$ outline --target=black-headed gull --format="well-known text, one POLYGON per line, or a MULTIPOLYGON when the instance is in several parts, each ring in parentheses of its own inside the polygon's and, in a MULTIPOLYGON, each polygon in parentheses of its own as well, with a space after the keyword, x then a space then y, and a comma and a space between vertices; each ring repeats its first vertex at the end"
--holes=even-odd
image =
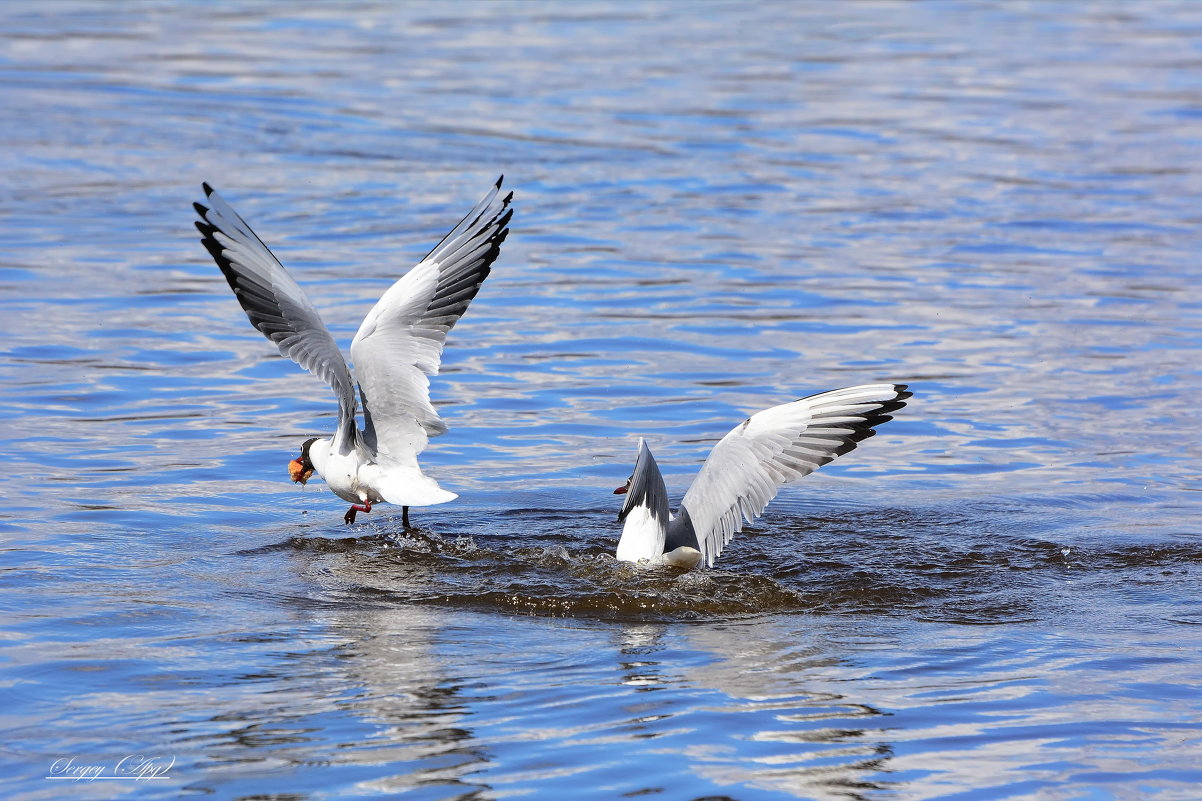
POLYGON ((339 406, 338 428, 331 439, 313 438, 303 444, 300 456, 288 463, 291 479, 303 485, 316 470, 336 495, 352 504, 343 518, 350 525, 358 512, 370 512, 373 504, 384 502, 402 505, 404 528, 409 529, 408 507, 444 503, 458 497, 422 473, 416 458, 432 437, 448 430, 429 400, 429 377, 438 373, 446 335, 464 313, 488 274, 509 231, 511 193, 499 198, 503 175, 472 211, 457 224, 426 257, 387 290, 365 318, 351 344, 353 377, 336 343, 307 295, 247 224, 207 183, 202 186, 209 205, 193 204, 201 219, 194 224, 254 327, 275 343, 282 353, 327 382, 337 394, 339 406), (365 424, 361 431, 356 424, 356 382, 365 424))
POLYGON ((892 419, 890 413, 903 407, 911 394, 904 385, 872 384, 829 391, 761 411, 750 416, 715 445, 683 499, 675 516, 669 512, 667 492, 661 473, 645 441, 640 437, 634 473, 614 494, 627 494, 618 518, 625 525, 615 554, 618 560, 692 568, 703 561, 710 567, 734 534, 759 517, 782 485, 803 477, 837 457, 855 449, 859 442, 875 434, 874 427, 892 419))

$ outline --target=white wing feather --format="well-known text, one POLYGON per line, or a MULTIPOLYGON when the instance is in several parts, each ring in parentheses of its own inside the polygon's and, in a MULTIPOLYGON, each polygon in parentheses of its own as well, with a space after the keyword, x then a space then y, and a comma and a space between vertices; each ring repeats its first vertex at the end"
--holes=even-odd
POLYGON ((281 353, 327 382, 336 392, 340 404, 339 431, 344 440, 354 435, 355 393, 350 372, 338 347, 308 296, 250 227, 217 192, 206 183, 203 187, 208 205, 197 203, 193 206, 202 219, 194 224, 202 235, 202 242, 216 262, 254 327, 276 344, 281 353))
POLYGON ((758 412, 727 434, 715 446, 680 504, 692 525, 703 557, 710 567, 732 537, 761 514, 783 484, 802 478, 822 465, 855 448, 858 442, 874 434, 873 427, 891 419, 888 413, 904 406, 910 394, 903 385, 871 384, 830 391, 758 412))
POLYGON ((446 335, 463 314, 489 272, 508 231, 512 193, 499 200, 500 181, 422 261, 389 288, 365 318, 352 343, 351 354, 364 412, 364 442, 381 460, 416 464, 416 455, 424 449, 430 437, 447 431, 429 397, 429 376, 438 374, 446 335))

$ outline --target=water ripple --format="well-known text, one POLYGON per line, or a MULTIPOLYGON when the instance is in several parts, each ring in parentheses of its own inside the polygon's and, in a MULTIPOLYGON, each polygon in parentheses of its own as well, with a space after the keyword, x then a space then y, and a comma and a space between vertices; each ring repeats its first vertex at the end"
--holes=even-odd
MULTIPOLYGON (((0 332, 0 412, 6 424, 0 691, 6 793, 48 798, 47 766, 65 754, 102 762, 131 752, 175 753, 172 782, 119 791, 143 796, 488 798, 531 793, 562 797, 1194 799, 1198 785, 1199 441, 1193 432, 1202 334, 1198 289, 1199 9, 1190 3, 672 5, 496 3, 192 4, 165 0, 128 7, 77 2, 0 6, 0 332), (290 486, 283 467, 304 439, 333 427, 332 399, 252 331, 189 224, 201 180, 225 192, 306 287, 344 345, 371 304, 501 171, 517 192, 517 213, 501 261, 451 338, 432 398, 451 428, 422 459, 459 502, 413 512, 422 532, 405 535, 387 507, 348 531, 329 492, 290 486), (638 436, 648 438, 678 499, 714 442, 750 412, 827 388, 878 380, 910 382, 915 400, 868 444, 783 493, 708 572, 647 571, 616 563, 615 487, 628 475, 638 436)), ((82 798, 112 791, 72 785, 82 798)))

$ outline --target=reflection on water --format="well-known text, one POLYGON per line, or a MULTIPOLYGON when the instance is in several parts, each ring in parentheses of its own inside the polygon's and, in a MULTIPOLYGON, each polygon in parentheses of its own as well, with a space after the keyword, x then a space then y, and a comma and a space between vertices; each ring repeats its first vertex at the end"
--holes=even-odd
POLYGON ((44 771, 62 755, 100 762, 138 751, 176 755, 170 783, 72 785, 72 797, 569 797, 1194 799, 1199 774, 1199 438, 1192 435, 1200 347, 1198 279, 1199 7, 1169 0, 1143 4, 712 4, 532 3, 279 5, 62 3, 0 6, 0 331, 0 411, 7 423, 0 682, 5 791, 18 798, 58 798, 44 771), (204 179, 227 191, 308 290, 344 345, 373 301, 486 182, 503 171, 521 203, 505 253, 450 341, 431 395, 451 428, 422 459, 459 502, 413 512, 422 532, 405 536, 386 506, 350 531, 325 488, 290 486, 283 467, 303 439, 332 429, 335 406, 321 385, 275 354, 247 322, 193 235, 190 207, 204 179), (638 435, 650 439, 677 500, 713 443, 749 412, 825 389, 878 380, 909 382, 916 399, 869 443, 782 494, 708 572, 647 571, 616 563, 615 487, 629 474, 638 435))

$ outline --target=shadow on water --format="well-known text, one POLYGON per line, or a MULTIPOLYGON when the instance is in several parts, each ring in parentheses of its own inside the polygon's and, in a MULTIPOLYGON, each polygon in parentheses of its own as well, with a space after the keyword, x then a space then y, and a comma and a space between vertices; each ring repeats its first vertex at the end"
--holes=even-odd
POLYGON ((476 531, 386 530, 387 522, 368 534, 348 537, 294 536, 280 543, 238 552, 243 558, 292 553, 306 560, 305 573, 328 594, 317 597, 336 603, 355 602, 368 605, 431 604, 454 608, 641 622, 704 621, 786 612, 844 615, 880 615, 973 625, 1009 624, 1048 619, 1061 610, 1048 599, 1083 582, 1105 581, 1109 572, 1169 574, 1202 566, 1202 546, 1188 542, 1149 545, 1108 542, 1092 547, 1042 537, 1020 518, 1004 524, 997 508, 979 505, 917 509, 877 508, 828 513, 773 515, 766 524, 749 527, 730 544, 714 568, 689 571, 633 565, 613 559, 615 532, 608 513, 565 514, 562 510, 519 510, 528 530, 520 537, 476 531))

